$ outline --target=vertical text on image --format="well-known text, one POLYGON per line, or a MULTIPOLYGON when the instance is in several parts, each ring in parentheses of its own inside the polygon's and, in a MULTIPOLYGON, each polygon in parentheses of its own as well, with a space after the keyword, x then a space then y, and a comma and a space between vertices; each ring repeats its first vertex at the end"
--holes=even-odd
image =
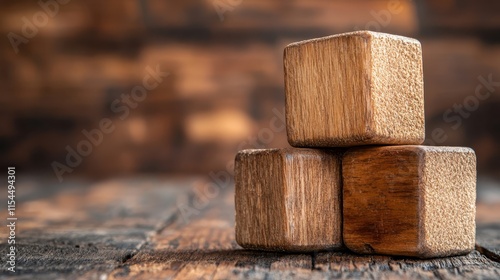
POLYGON ((16 179, 15 174, 15 167, 8 167, 7 173, 8 173, 7 181, 8 185, 7 204, 7 209, 8 213, 7 218, 7 227, 9 231, 7 243, 9 244, 7 256, 7 270, 11 272, 15 272, 16 260, 16 226, 17 218, 15 214, 16 208, 16 204, 15 195, 16 191, 15 182, 16 179))

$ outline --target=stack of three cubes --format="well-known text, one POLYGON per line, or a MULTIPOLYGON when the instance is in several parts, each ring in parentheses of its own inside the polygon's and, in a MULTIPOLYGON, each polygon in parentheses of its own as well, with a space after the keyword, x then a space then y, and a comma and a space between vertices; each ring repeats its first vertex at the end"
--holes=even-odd
POLYGON ((299 42, 287 46, 284 53, 287 135, 291 148, 240 151, 236 156, 235 171, 236 240, 243 248, 273 251, 304 252, 347 248, 360 254, 384 254, 425 258, 465 254, 474 249, 475 219, 476 161, 474 151, 468 148, 422 146, 425 136, 422 54, 420 43, 414 39, 367 31, 360 31, 299 42))

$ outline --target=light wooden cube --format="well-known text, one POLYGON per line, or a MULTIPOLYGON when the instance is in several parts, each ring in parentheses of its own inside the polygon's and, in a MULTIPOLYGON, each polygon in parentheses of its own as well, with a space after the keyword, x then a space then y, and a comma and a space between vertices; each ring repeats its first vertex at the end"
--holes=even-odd
POLYGON ((465 254, 474 249, 475 235, 476 161, 474 150, 468 148, 452 147, 408 146, 383 146, 385 147, 355 148, 348 150, 343 159, 343 193, 344 243, 352 251, 364 254, 380 254, 410 256, 425 258, 465 254))
POLYGON ((359 31, 294 43, 287 46, 284 52, 285 85, 286 97, 286 116, 288 140, 291 145, 297 147, 337 147, 376 144, 421 144, 424 140, 424 103, 422 57, 421 46, 417 40, 399 36, 367 31, 359 31))
POLYGON ((235 164, 235 172, 236 242, 244 248, 275 251, 312 251, 342 247, 341 206, 341 155, 340 151, 304 149, 268 149, 266 150, 247 150, 241 151, 237 154, 235 164))

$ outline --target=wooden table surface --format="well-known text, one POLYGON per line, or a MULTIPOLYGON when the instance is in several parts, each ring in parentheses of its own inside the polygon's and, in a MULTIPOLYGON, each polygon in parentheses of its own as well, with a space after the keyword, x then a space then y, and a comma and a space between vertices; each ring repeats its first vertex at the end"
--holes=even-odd
MULTIPOLYGON (((131 178, 94 183, 70 182, 56 184, 28 178, 17 185, 17 230, 16 235, 18 255, 15 273, 6 271, 7 229, 1 229, 1 279, 221 279, 297 279, 360 278, 383 279, 397 278, 426 279, 430 278, 447 279, 500 279, 500 204, 478 204, 477 250, 465 256, 425 260, 379 256, 362 256, 344 252, 322 252, 314 254, 291 254, 250 251, 241 249, 234 241, 234 214, 233 189, 205 189, 203 181, 192 179, 131 178)), ((6 220, 6 208, 1 207, 0 219, 6 220)), ((0 202, 6 206, 5 194, 0 202)))

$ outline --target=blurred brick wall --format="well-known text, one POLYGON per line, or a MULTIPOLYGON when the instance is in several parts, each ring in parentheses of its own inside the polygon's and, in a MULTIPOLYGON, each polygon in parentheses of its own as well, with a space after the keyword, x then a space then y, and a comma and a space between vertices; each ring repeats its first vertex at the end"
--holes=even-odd
POLYGON ((369 0, 347 1, 303 1, 221 0, 209 1, 117 0, 100 1, 94 0, 42 0, 50 4, 45 11, 36 1, 3 1, 0 13, 0 102, 1 106, 0 146, 2 164, 15 165, 30 172, 53 174, 52 162, 66 164, 67 146, 74 150, 86 138, 82 131, 98 130, 101 119, 110 119, 114 128, 112 133, 104 133, 102 141, 72 169, 71 175, 108 176, 159 171, 164 174, 201 173, 224 169, 233 158, 238 148, 287 146, 285 130, 278 130, 284 103, 282 59, 283 46, 295 41, 355 30, 369 29, 417 37, 423 44, 428 144, 472 146, 477 151, 481 175, 499 176, 500 152, 496 144, 500 141, 500 87, 457 124, 443 118, 444 113, 474 96, 480 75, 500 82, 500 5, 485 1, 391 1, 369 0), (148 74, 147 67, 170 73, 134 108, 128 106, 130 114, 115 109, 125 105, 121 94, 129 95, 136 86, 140 86, 148 74), (17 55, 9 39, 9 34, 23 35, 27 24, 24 19, 38 27, 34 36, 19 44, 17 55), (40 13, 50 14, 45 23, 40 13))

